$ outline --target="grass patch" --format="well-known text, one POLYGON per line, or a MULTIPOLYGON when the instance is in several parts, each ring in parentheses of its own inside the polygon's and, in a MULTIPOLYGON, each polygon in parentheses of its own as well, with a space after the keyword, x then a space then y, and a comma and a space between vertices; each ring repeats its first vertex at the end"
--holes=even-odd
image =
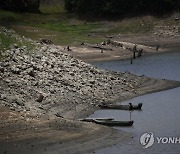
POLYGON ((180 25, 180 23, 174 20, 174 18, 170 17, 164 18, 160 18, 149 16, 144 16, 146 17, 141 17, 131 18, 125 19, 121 21, 115 23, 115 25, 108 29, 110 30, 104 33, 113 34, 146 34, 150 33, 154 30, 155 26, 173 26, 180 25))
POLYGON ((41 13, 49 14, 60 13, 65 12, 64 7, 64 5, 60 4, 56 4, 58 5, 41 5, 40 8, 41 13))
POLYGON ((94 30, 98 28, 100 26, 99 24, 95 24, 91 23, 85 24, 81 22, 77 24, 73 24, 66 22, 68 21, 65 21, 56 23, 38 24, 34 26, 43 29, 45 29, 51 31, 53 31, 52 34, 54 33, 55 34, 56 32, 57 37, 52 38, 53 41, 54 39, 54 43, 65 45, 78 45, 83 42, 92 43, 96 43, 102 41, 102 39, 98 38, 94 38, 88 37, 88 34, 93 33, 94 33, 94 30))
POLYGON ((67 45, 78 45, 83 42, 93 43, 98 42, 103 40, 98 38, 94 38, 88 37, 88 34, 93 33, 94 33, 95 28, 96 29, 100 26, 99 24, 95 24, 91 23, 85 24, 81 22, 77 24, 72 24, 67 22, 67 21, 63 21, 61 22, 53 23, 37 24, 34 26, 42 29, 46 29, 48 31, 53 31, 50 33, 58 36, 53 38, 52 37, 53 42, 58 44, 67 45))
POLYGON ((109 22, 105 21, 95 22, 86 22, 78 19, 75 14, 68 14, 64 9, 62 3, 55 4, 51 3, 51 5, 41 5, 40 9, 42 13, 37 14, 33 13, 16 13, 5 11, 0 10, 0 22, 7 27, 15 30, 20 34, 33 39, 38 40, 42 38, 51 39, 55 44, 60 45, 78 45, 82 42, 93 43, 101 42, 105 39, 102 37, 89 37, 88 34, 98 34, 98 36, 102 36, 105 34, 116 34, 114 35, 121 34, 146 34, 152 32, 155 26, 175 25, 179 24, 170 17, 164 18, 157 18, 149 16, 143 17, 130 18, 119 21, 109 22))
POLYGON ((33 26, 45 29, 52 30, 60 32, 62 32, 70 34, 86 34, 93 31, 94 29, 98 28, 99 25, 93 24, 89 23, 91 24, 69 24, 66 22, 60 22, 56 23, 51 23, 37 24, 33 26))
POLYGON ((20 26, 14 25, 12 28, 16 31, 21 35, 25 35, 27 37, 31 38, 35 40, 38 40, 42 38, 49 39, 51 39, 53 42, 54 43, 58 45, 80 45, 82 42, 95 43, 102 41, 102 39, 98 38, 96 38, 88 37, 86 33, 84 32, 83 34, 79 34, 75 32, 69 33, 63 30, 56 31, 54 30, 42 28, 36 27, 29 27, 28 25, 20 26))
POLYGON ((129 23, 121 24, 118 26, 108 31, 108 33, 119 34, 141 34, 151 32, 149 31, 153 30, 154 27, 155 26, 150 23, 149 24, 147 23, 143 23, 135 22, 133 23, 129 23))
POLYGON ((0 33, 0 50, 3 51, 1 50, 6 50, 10 48, 11 45, 16 43, 16 44, 20 45, 20 41, 19 43, 16 39, 9 36, 3 35, 5 34, 0 33))
POLYGON ((15 38, 5 35, 4 34, 0 32, 0 60, 6 58, 5 54, 2 53, 7 50, 14 44, 20 45, 20 41, 19 43, 15 38))
POLYGON ((0 59, 5 59, 8 55, 4 52, 12 48, 15 43, 18 47, 21 47, 26 46, 28 53, 29 51, 34 52, 34 48, 35 50, 37 46, 32 42, 25 40, 21 37, 19 35, 15 34, 12 32, 8 32, 4 33, 2 29, 0 32, 0 59))
POLYGON ((42 3, 41 4, 39 9, 41 12, 42 13, 48 14, 47 13, 49 14, 60 13, 65 13, 66 11, 64 8, 64 4, 65 6, 64 1, 65 0, 51 0, 51 1, 47 3, 48 2, 42 3))
POLYGON ((0 10, 0 22, 1 24, 5 24, 17 22, 22 20, 22 15, 18 13, 16 13, 9 11, 0 10))
POLYGON ((133 18, 129 19, 125 19, 119 22, 113 27, 108 31, 107 32, 107 33, 112 34, 142 34, 151 32, 154 28, 155 24, 155 19, 149 18, 150 19, 146 18, 147 19, 141 18, 133 18))
POLYGON ((75 16, 61 11, 61 13, 55 14, 45 14, 39 13, 41 14, 27 13, 21 13, 21 14, 9 12, 10 11, 3 11, 4 13, 1 17, 0 19, 6 18, 6 20, 2 23, 7 27, 13 29, 19 33, 21 35, 37 40, 42 39, 40 38, 52 39, 53 42, 58 45, 78 45, 83 42, 92 43, 96 43, 102 41, 102 39, 98 38, 94 38, 88 37, 88 34, 93 33, 95 33, 95 30, 101 26, 100 24, 96 23, 86 23, 83 21, 78 20, 75 16), (34 32, 35 28, 38 31, 34 32))

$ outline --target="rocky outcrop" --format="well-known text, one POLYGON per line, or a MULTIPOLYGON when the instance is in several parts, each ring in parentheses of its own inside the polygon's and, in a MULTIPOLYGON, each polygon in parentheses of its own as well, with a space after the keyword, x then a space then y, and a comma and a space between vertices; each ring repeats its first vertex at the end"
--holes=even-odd
MULTIPOLYGON (((126 97, 126 95, 134 95, 136 92, 136 88, 140 87, 140 82, 146 82, 147 78, 133 75, 129 73, 122 73, 110 72, 98 69, 89 64, 74 58, 71 55, 61 52, 59 48, 54 45, 42 45, 29 39, 29 42, 35 46, 34 51, 29 51, 26 46, 20 47, 12 47, 8 50, 2 52, 6 58, 0 61, 0 105, 9 106, 12 110, 23 111, 28 111, 34 113, 46 114, 47 113, 53 115, 58 113, 62 114, 66 111, 72 110, 73 106, 86 106, 97 105, 103 102, 110 102, 116 99, 126 97)), ((3 31, 3 33, 7 33, 13 37, 15 37, 22 41, 26 38, 13 34, 10 30, 3 31)))

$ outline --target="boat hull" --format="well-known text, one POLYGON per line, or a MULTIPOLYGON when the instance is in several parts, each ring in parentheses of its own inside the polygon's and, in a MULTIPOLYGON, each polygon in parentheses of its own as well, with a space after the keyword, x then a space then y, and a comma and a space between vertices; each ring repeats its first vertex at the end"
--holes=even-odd
POLYGON ((115 119, 113 118, 87 118, 83 119, 79 119, 80 121, 87 122, 94 122, 96 120, 102 120, 109 121, 107 120, 111 121, 115 119))
POLYGON ((135 121, 114 121, 100 120, 94 120, 95 123, 98 124, 109 126, 132 126, 134 122, 135 121))
POLYGON ((133 106, 127 105, 115 105, 111 104, 107 105, 100 105, 98 106, 102 109, 110 109, 125 110, 141 110, 142 106, 142 103, 137 104, 139 105, 131 105, 133 106))

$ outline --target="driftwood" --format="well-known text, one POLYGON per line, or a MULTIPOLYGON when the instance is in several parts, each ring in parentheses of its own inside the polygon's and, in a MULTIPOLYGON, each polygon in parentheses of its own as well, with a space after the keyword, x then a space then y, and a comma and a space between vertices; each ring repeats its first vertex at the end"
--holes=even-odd
POLYGON ((137 57, 141 57, 143 52, 143 49, 139 49, 141 50, 138 50, 138 54, 137 57))
POLYGON ((40 43, 45 44, 53 44, 52 40, 50 39, 42 39, 41 38, 40 43))
POLYGON ((113 51, 113 49, 109 48, 107 48, 99 46, 91 46, 92 48, 96 48, 102 50, 106 50, 113 51))
POLYGON ((106 38, 111 38, 112 40, 113 36, 109 36, 105 35, 106 38))
POLYGON ((115 46, 123 47, 123 44, 116 41, 108 40, 107 43, 110 44, 114 45, 115 46))
POLYGON ((83 44, 89 47, 98 49, 102 50, 106 50, 113 51, 113 49, 109 48, 96 45, 87 44, 83 44))

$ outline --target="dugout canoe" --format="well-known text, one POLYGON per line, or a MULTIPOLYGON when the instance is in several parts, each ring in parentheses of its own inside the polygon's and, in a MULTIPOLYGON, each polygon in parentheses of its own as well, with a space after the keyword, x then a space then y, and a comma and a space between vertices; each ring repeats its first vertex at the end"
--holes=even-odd
POLYGON ((140 103, 137 105, 132 105, 130 102, 129 105, 123 105, 119 104, 121 105, 109 104, 105 105, 101 104, 103 105, 97 105, 102 109, 111 109, 126 110, 141 110, 142 108, 142 103, 140 103))
POLYGON ((134 122, 135 121, 121 121, 107 120, 94 120, 95 123, 98 124, 109 126, 132 126, 134 122))

